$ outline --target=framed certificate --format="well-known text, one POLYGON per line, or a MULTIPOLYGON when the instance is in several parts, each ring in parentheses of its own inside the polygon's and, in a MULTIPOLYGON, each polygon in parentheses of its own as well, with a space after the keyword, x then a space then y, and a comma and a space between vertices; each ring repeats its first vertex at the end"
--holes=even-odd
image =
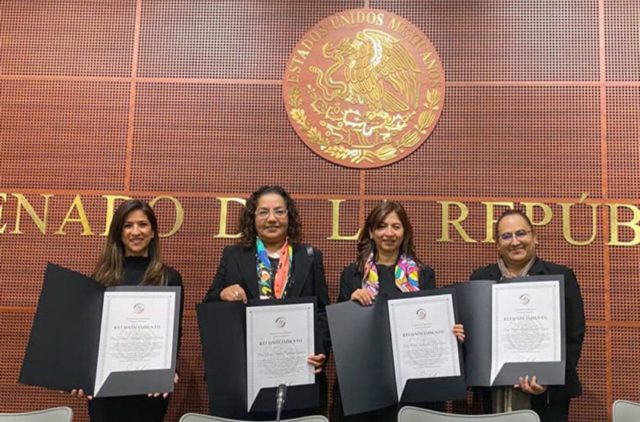
POLYGON ((316 312, 315 297, 272 300, 252 300, 246 305, 241 302, 221 302, 197 304, 197 311, 211 414, 231 418, 246 418, 248 413, 275 412, 275 397, 277 385, 284 384, 288 386, 285 406, 286 410, 315 408, 319 406, 319 387, 311 365, 307 363, 308 356, 315 353, 315 346, 318 342, 315 329, 316 312))
POLYGON ((53 264, 48 264, 42 289, 19 379, 21 383, 41 386, 58 390, 68 390, 82 388, 86 394, 98 397, 119 396, 173 391, 178 338, 181 287, 127 286, 106 288, 95 281, 80 274, 53 264))
POLYGON ((457 377, 461 375, 458 344, 457 340, 452 333, 452 328, 455 323, 453 307, 453 297, 450 293, 441 295, 389 300, 388 305, 391 340, 393 352, 396 387, 400 402, 406 383, 410 379, 449 377, 457 377))
POLYGON ((380 294, 371 306, 363 306, 354 302, 344 302, 326 307, 328 316, 344 414, 351 415, 375 410, 401 403, 405 404, 462 399, 466 392, 461 350, 452 331, 455 320, 456 303, 454 289, 444 288, 404 294, 389 299, 380 294))
POLYGON ((312 384, 316 381, 312 366, 308 364, 307 358, 314 353, 314 307, 312 303, 298 304, 248 307, 246 311, 247 365, 247 411, 249 411, 262 388, 276 387, 281 384, 292 386, 312 384))
POLYGON ((467 335, 465 343, 467 384, 471 386, 490 386, 513 385, 524 375, 536 376, 538 383, 544 385, 555 385, 564 384, 565 366, 566 362, 564 296, 564 278, 561 274, 518 278, 498 283, 490 280, 474 280, 456 285, 461 312, 460 316, 467 335))

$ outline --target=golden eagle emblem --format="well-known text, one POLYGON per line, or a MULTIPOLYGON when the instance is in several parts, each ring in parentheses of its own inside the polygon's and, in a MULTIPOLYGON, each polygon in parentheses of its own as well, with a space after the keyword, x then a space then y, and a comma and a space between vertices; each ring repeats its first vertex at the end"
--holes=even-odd
POLYGON ((432 130, 442 109, 444 97, 444 79, 441 65, 433 46, 419 30, 403 19, 386 12, 371 10, 354 10, 327 18, 311 30, 299 43, 289 61, 283 84, 288 115, 296 132, 316 153, 333 162, 352 167, 365 168, 376 167, 394 162, 413 152, 432 130))

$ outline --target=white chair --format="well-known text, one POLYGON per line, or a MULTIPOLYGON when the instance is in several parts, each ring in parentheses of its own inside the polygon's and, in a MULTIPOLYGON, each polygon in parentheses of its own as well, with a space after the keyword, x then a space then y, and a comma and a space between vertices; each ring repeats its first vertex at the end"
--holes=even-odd
POLYGON ((432 410, 419 408, 411 406, 406 406, 401 408, 398 414, 398 422, 470 422, 474 421, 491 422, 540 422, 539 416, 534 412, 530 410, 522 410, 505 413, 485 415, 466 415, 445 413, 432 410))
POLYGON ((638 403, 626 400, 616 400, 613 404, 613 422, 635 422, 640 421, 640 404, 638 403))
MULTIPOLYGON (((181 417, 179 422, 245 422, 245 421, 234 419, 229 419, 220 417, 201 414, 195 413, 187 413, 181 417)), ((330 422, 326 417, 319 415, 313 415, 299 418, 291 419, 282 419, 281 422, 330 422)))
POLYGON ((71 422, 73 418, 73 412, 71 408, 67 407, 55 407, 57 408, 44 409, 44 410, 21 413, 0 413, 0 422, 71 422))

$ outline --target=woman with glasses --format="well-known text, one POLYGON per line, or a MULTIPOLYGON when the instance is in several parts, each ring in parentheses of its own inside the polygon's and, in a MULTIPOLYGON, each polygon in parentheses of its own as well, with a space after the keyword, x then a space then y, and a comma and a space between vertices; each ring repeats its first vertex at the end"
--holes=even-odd
MULTIPOLYGON (((251 194, 240 217, 240 224, 241 239, 239 244, 230 246, 224 249, 222 258, 211 287, 205 296, 205 302, 225 301, 229 302, 240 301, 246 303, 250 299, 277 299, 301 297, 316 297, 317 304, 316 327, 316 353, 308 357, 307 362, 318 376, 321 394, 320 401, 322 406, 326 406, 326 378, 323 371, 330 343, 325 308, 329 303, 328 292, 325 277, 322 254, 319 250, 301 243, 302 236, 299 215, 293 198, 280 186, 263 186, 251 194)), ((283 412, 283 418, 318 413, 323 409, 311 409, 303 412, 283 412)), ((257 415, 251 414, 247 417, 257 420, 276 419, 273 414, 257 415)))
POLYGON ((581 351, 585 328, 585 321, 583 300, 574 272, 567 267, 543 260, 537 257, 536 252, 538 240, 532 224, 528 217, 519 210, 506 210, 497 221, 495 234, 497 239, 498 257, 497 262, 474 271, 470 279, 494 280, 499 282, 510 278, 543 275, 564 275, 566 327, 566 372, 564 385, 546 386, 538 384, 535 374, 523 374, 518 385, 514 387, 497 387, 482 390, 485 411, 489 414, 521 409, 532 409, 539 414, 542 422, 555 421, 568 421, 570 398, 581 395, 581 387, 576 370, 581 351))
MULTIPOLYGON (((412 226, 404 208, 400 203, 392 201, 384 201, 373 208, 369 214, 359 236, 356 261, 342 270, 338 302, 353 300, 363 306, 371 306, 379 294, 390 296, 435 288, 435 274, 433 270, 418 259, 415 251, 412 226)), ((377 421, 384 422, 395 421, 398 410, 396 406, 348 417, 343 416, 341 404, 337 405, 340 420, 353 422, 360 421, 377 421)), ((464 330, 462 324, 457 324, 452 327, 452 331, 459 341, 464 341, 464 330)), ((336 387, 334 391, 334 403, 340 403, 339 391, 336 387)), ((424 404, 424 407, 441 408, 440 403, 424 404)))

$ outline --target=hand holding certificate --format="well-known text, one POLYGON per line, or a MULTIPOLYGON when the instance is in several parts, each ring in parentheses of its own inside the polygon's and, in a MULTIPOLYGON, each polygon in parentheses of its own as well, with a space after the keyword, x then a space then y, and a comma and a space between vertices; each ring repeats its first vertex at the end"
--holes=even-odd
POLYGON ((353 302, 340 303, 327 308, 332 337, 344 414, 349 415, 368 412, 402 403, 413 403, 464 398, 466 390, 461 360, 461 352, 452 328, 455 324, 454 311, 454 292, 450 289, 437 289, 415 293, 403 294, 401 298, 388 299, 383 296, 377 296, 372 306, 362 306, 353 302))
POLYGON ((172 341, 174 336, 176 296, 175 292, 149 291, 110 291, 105 293, 102 313, 103 317, 100 332, 100 342, 94 391, 98 392, 111 373, 131 371, 145 371, 171 368, 173 347, 172 341))
POLYGON ((561 327, 561 311, 559 290, 560 286, 558 281, 540 282, 505 283, 493 286, 492 333, 492 350, 491 379, 493 383, 501 368, 507 363, 548 362, 558 362, 562 361, 561 346, 562 342, 561 327))
POLYGON ((246 419, 248 413, 261 412, 275 412, 275 398, 276 387, 281 384, 288 385, 286 410, 314 408, 318 406, 319 391, 314 372, 314 365, 309 362, 309 356, 315 354, 315 304, 313 298, 290 298, 275 300, 253 300, 246 306, 241 301, 206 303, 197 306, 198 322, 201 338, 206 377, 210 398, 210 410, 213 415, 246 419), (238 337, 238 331, 245 334, 238 337))
POLYGON ((565 371, 564 300, 563 275, 556 276, 536 276, 512 279, 508 282, 496 283, 490 280, 476 280, 456 285, 461 312, 461 319, 467 329, 468 336, 465 345, 467 352, 465 364, 467 371, 467 384, 471 386, 511 385, 519 383, 520 377, 536 375, 538 384, 546 385, 563 384, 565 371))
POLYGON ((42 291, 20 377, 20 382, 60 390, 82 389, 87 395, 102 397, 151 393, 158 391, 173 392, 178 336, 180 287, 124 287, 106 288, 88 277, 49 263, 46 273, 42 291))

